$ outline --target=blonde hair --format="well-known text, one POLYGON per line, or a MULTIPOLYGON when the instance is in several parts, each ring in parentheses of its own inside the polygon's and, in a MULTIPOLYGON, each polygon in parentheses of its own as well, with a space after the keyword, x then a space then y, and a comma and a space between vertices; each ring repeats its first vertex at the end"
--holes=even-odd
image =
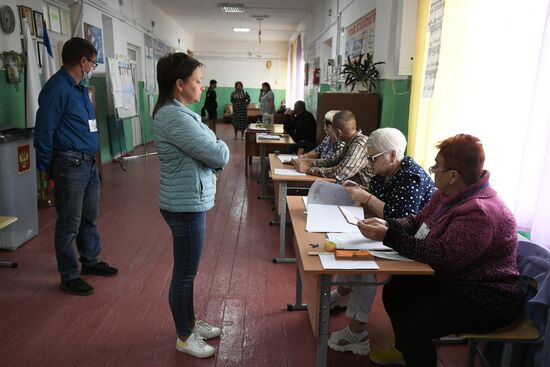
POLYGON ((326 111, 325 117, 324 115, 325 120, 331 123, 332 123, 334 116, 337 113, 341 111, 339 110, 331 110, 327 112, 326 111))

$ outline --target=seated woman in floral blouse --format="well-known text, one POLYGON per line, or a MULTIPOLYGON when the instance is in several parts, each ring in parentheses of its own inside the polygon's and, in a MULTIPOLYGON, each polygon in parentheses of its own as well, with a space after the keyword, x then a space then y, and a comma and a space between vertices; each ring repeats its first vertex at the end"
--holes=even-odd
POLYGON ((303 155, 299 156, 299 158, 296 162, 303 160, 327 159, 334 158, 339 155, 342 151, 345 145, 345 143, 340 140, 336 137, 335 133, 332 127, 332 120, 335 114, 341 111, 336 110, 331 110, 326 113, 324 123, 324 129, 326 136, 323 140, 319 145, 309 152, 303 155))
MULTIPOLYGON (((406 137, 396 128, 380 128, 371 133, 367 141, 367 157, 373 169, 374 175, 371 179, 369 193, 353 182, 345 181, 344 186, 354 201, 361 203, 369 214, 382 218, 400 218, 417 212, 428 203, 435 188, 433 180, 412 158, 404 155, 406 144, 406 137)), ((357 354, 367 355, 370 351, 370 346, 367 330, 367 322, 376 291, 376 286, 365 286, 341 287, 331 292, 331 309, 336 307, 349 306, 346 313, 350 320, 349 326, 332 334, 328 343, 329 347, 338 351, 351 351, 357 354)), ((337 275, 335 281, 373 282, 377 280, 374 275, 358 276, 349 276, 337 275)))

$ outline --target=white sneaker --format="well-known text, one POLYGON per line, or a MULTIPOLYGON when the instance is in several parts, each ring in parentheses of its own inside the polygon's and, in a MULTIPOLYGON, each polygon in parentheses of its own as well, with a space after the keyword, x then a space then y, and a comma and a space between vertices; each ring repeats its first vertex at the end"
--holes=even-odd
POLYGON ((353 333, 347 325, 344 329, 337 331, 333 332, 330 337, 328 341, 328 346, 332 349, 341 352, 345 352, 350 351, 358 355, 368 355, 371 350, 367 330, 360 333, 353 333))
POLYGON ((195 325, 192 331, 192 333, 198 334, 199 335, 203 338, 205 339, 209 339, 217 337, 221 335, 221 330, 219 327, 213 326, 202 320, 196 320, 195 325))
POLYGON ((184 343, 179 337, 177 338, 176 349, 181 352, 186 353, 198 358, 204 358, 209 357, 215 354, 215 348, 205 343, 203 338, 199 334, 192 333, 184 343))
POLYGON ((349 298, 349 294, 348 294, 344 296, 339 294, 337 290, 335 289, 331 291, 330 298, 330 310, 332 310, 336 308, 346 308, 348 304, 349 298))

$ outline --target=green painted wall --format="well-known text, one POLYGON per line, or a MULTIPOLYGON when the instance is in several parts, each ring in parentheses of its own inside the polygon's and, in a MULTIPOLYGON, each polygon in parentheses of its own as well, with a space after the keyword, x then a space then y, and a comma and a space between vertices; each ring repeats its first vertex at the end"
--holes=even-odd
MULTIPOLYGON (((121 126, 116 124, 114 115, 108 113, 107 100, 108 89, 105 76, 95 76, 90 81, 90 85, 96 87, 96 111, 100 140, 100 149, 102 162, 107 162, 113 159, 113 154, 116 155, 121 151, 133 151, 133 131, 131 118, 123 120, 124 133, 122 134, 121 126), (117 136, 124 135, 124 139, 117 140, 117 136)), ((24 82, 22 81, 17 85, 7 83, 5 70, 0 70, 0 124, 8 123, 17 127, 25 127, 24 97, 24 82)), ((150 112, 156 102, 156 96, 150 101, 144 89, 144 81, 138 81, 138 98, 140 105, 139 113, 143 129, 144 142, 148 143, 153 140, 153 122, 150 112)), ((230 103, 230 95, 234 87, 217 87, 218 113, 219 118, 223 118, 223 111, 225 104, 230 103)), ((285 99, 285 90, 278 89, 273 91, 275 95, 275 106, 278 107, 280 101, 285 99)), ((260 88, 245 89, 250 94, 252 102, 258 103, 260 88)), ((194 111, 199 113, 204 101, 205 93, 203 93, 200 101, 189 106, 194 111)))
POLYGON ((380 80, 381 111, 380 122, 380 127, 394 127, 402 131, 405 136, 408 136, 408 125, 410 96, 410 80, 389 80, 380 80))
MULTIPOLYGON (((100 147, 102 162, 107 162, 113 159, 113 155, 119 154, 121 150, 127 152, 132 151, 135 147, 133 144, 133 134, 132 119, 126 119, 122 120, 122 126, 115 120, 115 116, 108 113, 107 98, 108 91, 105 77, 94 77, 90 80, 90 84, 96 88, 96 106, 98 125, 100 136, 100 147), (125 139, 119 139, 123 134, 125 139), (123 125, 124 133, 122 133, 122 127, 123 125)), ((140 105, 139 113, 143 129, 144 142, 148 143, 153 140, 152 123, 152 119, 150 115, 150 109, 148 97, 144 90, 144 81, 138 81, 138 98, 140 105)))
POLYGON ((18 84, 7 84, 6 70, 0 70, 0 124, 4 125, 5 124, 13 125, 14 127, 23 128, 25 127, 24 93, 24 72, 22 75, 22 81, 18 84))

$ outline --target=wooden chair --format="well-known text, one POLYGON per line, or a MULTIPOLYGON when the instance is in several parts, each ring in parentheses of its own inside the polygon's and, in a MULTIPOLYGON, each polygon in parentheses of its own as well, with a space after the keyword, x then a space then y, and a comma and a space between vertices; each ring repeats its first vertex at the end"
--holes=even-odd
MULTIPOLYGON (((1 216, 0 217, 0 229, 6 227, 11 224, 17 221, 17 217, 1 216)), ((16 267, 18 266, 17 262, 7 261, 0 261, 0 267, 16 267)))
MULTIPOLYGON (((483 367, 491 367, 483 351, 479 346, 478 342, 496 342, 503 343, 500 367, 511 367, 513 345, 517 343, 544 344, 544 333, 550 340, 550 296, 544 292, 548 293, 548 286, 550 282, 550 250, 534 243, 520 236, 518 243, 518 267, 523 276, 529 279, 528 283, 529 291, 524 312, 512 324, 505 328, 491 332, 483 333, 459 334, 458 337, 469 341, 468 367, 473 367, 477 355, 483 367), (543 288, 546 282, 546 288, 543 288)), ((540 366, 550 366, 550 349, 536 357, 540 366)))

